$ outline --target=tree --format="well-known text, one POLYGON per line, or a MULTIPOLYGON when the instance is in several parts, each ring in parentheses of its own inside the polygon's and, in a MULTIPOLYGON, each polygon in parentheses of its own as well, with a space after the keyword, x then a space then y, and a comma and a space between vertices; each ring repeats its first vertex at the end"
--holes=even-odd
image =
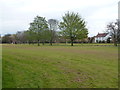
POLYGON ((53 40, 55 37, 58 24, 58 20, 54 19, 49 19, 48 21, 50 32, 51 37, 50 40, 50 45, 52 45, 53 40))
POLYGON ((47 29, 49 30, 45 30, 42 35, 44 36, 42 38, 43 46, 45 42, 50 42, 51 38, 51 30, 47 29))
POLYGON ((28 40, 26 40, 29 44, 33 43, 34 44, 35 39, 36 41, 36 36, 34 32, 31 30, 27 30, 26 32, 25 30, 26 39, 28 40))
POLYGON ((112 42, 109 40, 112 38, 108 37, 110 38, 107 38, 107 43, 108 43, 112 42))
POLYGON ((26 42, 26 36, 25 31, 19 31, 17 32, 15 38, 16 36, 17 43, 21 43, 19 44, 24 43, 26 42))
POLYGON ((107 32, 111 33, 112 38, 115 46, 117 46, 119 34, 118 36, 118 20, 115 21, 117 22, 110 22, 107 26, 107 32))
POLYGON ((87 28, 86 27, 85 22, 78 14, 78 13, 71 12, 67 12, 65 15, 65 16, 62 17, 63 21, 62 23, 61 21, 59 26, 61 30, 63 35, 67 38, 71 40, 71 46, 73 46, 73 44, 74 40, 79 39, 87 38, 88 32, 87 28))
POLYGON ((11 34, 7 34, 3 36, 2 39, 2 43, 12 43, 11 34))
POLYGON ((36 16, 34 20, 31 24, 30 22, 30 26, 29 30, 31 30, 35 35, 36 40, 37 38, 38 46, 40 46, 40 39, 43 43, 45 41, 44 38, 44 33, 47 29, 48 31, 48 26, 47 22, 44 17, 37 16, 37 18, 36 16))
POLYGON ((13 34, 9 37, 11 37, 12 43, 13 44, 17 44, 16 34, 13 34))
POLYGON ((118 42, 120 45, 120 19, 118 19, 118 42))

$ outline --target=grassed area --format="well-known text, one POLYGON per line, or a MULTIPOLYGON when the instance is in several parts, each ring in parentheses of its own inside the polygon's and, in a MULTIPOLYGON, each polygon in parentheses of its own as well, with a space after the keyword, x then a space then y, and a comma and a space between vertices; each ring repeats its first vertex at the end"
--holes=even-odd
POLYGON ((117 88, 118 86, 118 56, 117 47, 111 46, 99 46, 79 45, 71 47, 72 46, 39 46, 39 47, 35 45, 3 45, 3 54, 2 58, 3 62, 2 68, 3 66, 3 88, 117 88))

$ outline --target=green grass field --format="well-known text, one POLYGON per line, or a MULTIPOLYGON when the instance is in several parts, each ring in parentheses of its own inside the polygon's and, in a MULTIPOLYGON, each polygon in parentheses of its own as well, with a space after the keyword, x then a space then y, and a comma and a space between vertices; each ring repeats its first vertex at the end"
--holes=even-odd
POLYGON ((9 44, 11 45, 3 45, 2 56, 2 68, 3 78, 2 85, 3 83, 3 88, 118 88, 118 54, 117 47, 111 46, 98 46, 80 45, 72 46, 74 47, 61 45, 59 46, 45 46, 29 45, 15 45, 9 44))

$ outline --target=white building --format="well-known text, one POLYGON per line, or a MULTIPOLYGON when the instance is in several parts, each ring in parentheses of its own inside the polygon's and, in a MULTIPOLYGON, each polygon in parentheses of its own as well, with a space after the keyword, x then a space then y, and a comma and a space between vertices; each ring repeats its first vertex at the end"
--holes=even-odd
POLYGON ((95 37, 95 43, 97 43, 101 41, 101 42, 105 41, 103 42, 107 42, 107 41, 109 37, 111 41, 111 34, 109 33, 98 33, 95 37))

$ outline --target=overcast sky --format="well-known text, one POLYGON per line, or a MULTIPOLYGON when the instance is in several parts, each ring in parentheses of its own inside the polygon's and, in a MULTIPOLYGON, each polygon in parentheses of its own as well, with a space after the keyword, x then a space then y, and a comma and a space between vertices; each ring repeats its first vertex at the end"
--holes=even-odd
POLYGON ((53 18, 54 19, 58 19, 60 22, 62 17, 67 11, 69 11, 78 12, 87 23, 87 27, 89 31, 89 36, 93 36, 97 34, 98 32, 101 33, 106 30, 106 26, 109 22, 114 21, 118 18, 118 1, 120 0, 0 0, 0 33, 2 33, 2 35, 9 33, 12 34, 17 32, 18 31, 23 31, 28 29, 29 27, 29 23, 33 21, 34 17, 38 15, 44 17, 46 17, 46 20, 53 18))

